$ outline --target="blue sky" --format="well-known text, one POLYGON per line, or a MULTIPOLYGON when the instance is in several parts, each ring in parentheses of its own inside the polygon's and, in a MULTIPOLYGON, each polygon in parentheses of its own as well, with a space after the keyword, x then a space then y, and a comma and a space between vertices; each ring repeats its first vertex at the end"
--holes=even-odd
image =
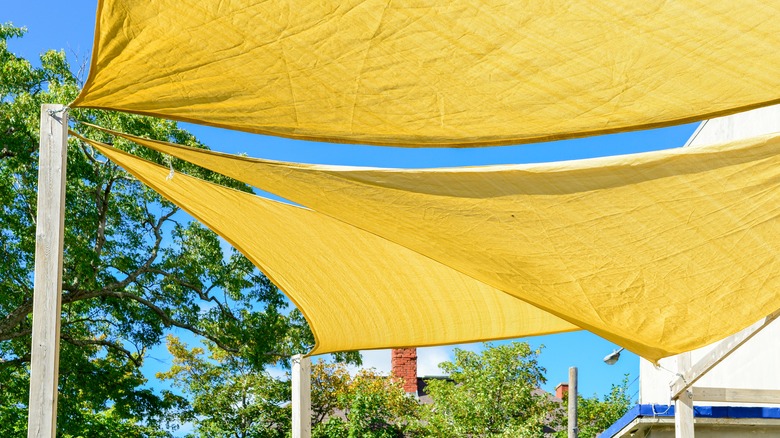
MULTIPOLYGON (((233 153, 245 153, 251 156, 297 162, 394 167, 426 167, 559 161, 648 151, 682 146, 695 129, 697 124, 573 140, 504 147, 461 149, 413 149, 306 142, 237 132, 182 123, 213 149, 233 153)), ((0 21, 27 27, 28 33, 24 38, 11 41, 10 48, 14 52, 34 61, 44 49, 65 49, 74 69, 85 62, 90 54, 94 27, 96 0, 75 0, 66 4, 50 0, 20 1, 5 1, 0 16, 0 21)), ((604 394, 628 373, 632 382, 637 377, 639 358, 625 351, 617 365, 607 366, 601 360, 617 346, 587 332, 571 333, 523 339, 535 346, 545 345, 540 361, 547 370, 548 382, 544 389, 552 391, 555 385, 566 380, 569 366, 578 366, 580 391, 583 395, 604 394)), ((452 357, 452 347, 432 347, 419 350, 420 375, 438 374, 436 364, 452 357)), ((154 372, 167 369, 171 361, 163 347, 151 352, 145 370, 151 380, 154 372)), ((364 352, 365 364, 387 371, 390 360, 389 350, 364 352)), ((480 350, 480 344, 458 346, 465 349, 480 350)), ((632 393, 639 387, 635 382, 632 386, 632 393)))

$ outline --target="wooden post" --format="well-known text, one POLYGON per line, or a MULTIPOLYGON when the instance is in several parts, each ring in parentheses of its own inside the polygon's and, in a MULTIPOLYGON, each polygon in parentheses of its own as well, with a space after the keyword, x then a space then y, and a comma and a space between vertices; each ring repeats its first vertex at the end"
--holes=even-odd
POLYGON ((311 438, 311 389, 310 385, 311 373, 311 362, 310 358, 299 355, 292 356, 292 438, 311 438))
POLYGON ((41 109, 39 164, 33 313, 30 390, 28 429, 28 438, 54 438, 56 434, 60 327, 65 194, 67 143, 67 111, 64 106, 46 104, 41 109))
MULTIPOLYGON (((688 389, 680 395, 675 401, 675 438, 694 438, 694 425, 693 398, 691 393, 688 389)), ((684 375, 691 367, 691 352, 686 352, 677 356, 677 366, 678 374, 684 375)))
POLYGON ((577 395, 578 391, 577 384, 577 367, 569 367, 569 381, 568 404, 568 438, 578 438, 577 408, 577 402, 578 398, 577 395))
POLYGON ((770 389, 752 389, 730 388, 692 387, 694 401, 713 402, 740 403, 759 404, 780 404, 780 390, 770 389))

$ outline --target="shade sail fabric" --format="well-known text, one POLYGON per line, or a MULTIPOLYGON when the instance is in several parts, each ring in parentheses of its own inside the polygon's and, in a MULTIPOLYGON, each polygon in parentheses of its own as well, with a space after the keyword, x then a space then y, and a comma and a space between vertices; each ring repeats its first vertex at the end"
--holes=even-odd
POLYGON ((182 174, 168 180, 169 169, 85 138, 100 152, 222 236, 245 255, 289 296, 307 318, 317 341, 312 354, 349 350, 457 343, 577 330, 575 326, 535 307, 394 243, 312 211, 226 188, 182 174))
POLYGON ((780 308, 780 136, 761 137, 734 143, 560 163, 417 170, 364 168, 294 164, 227 155, 123 135, 127 138, 159 151, 230 176, 400 244, 610 340, 651 360, 701 347, 731 334, 780 308))
POLYGON ((91 68, 85 87, 72 106, 113 109, 291 138, 407 146, 464 146, 509 144, 583 136, 692 121, 780 102, 780 3, 757 0, 695 0, 618 2, 603 0, 572 0, 547 2, 490 0, 358 0, 214 1, 192 0, 100 0, 91 68))

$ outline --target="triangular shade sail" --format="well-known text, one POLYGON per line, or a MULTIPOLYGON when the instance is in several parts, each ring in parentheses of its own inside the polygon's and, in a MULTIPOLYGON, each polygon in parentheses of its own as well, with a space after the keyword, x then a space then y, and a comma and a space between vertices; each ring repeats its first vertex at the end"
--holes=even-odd
POLYGON ((718 0, 636 1, 578 0, 535 2, 496 0, 442 0, 416 1, 358 0, 213 1, 193 0, 100 0, 91 68, 85 87, 72 106, 113 109, 291 138, 409 146, 463 146, 508 144, 582 136, 692 121, 780 102, 780 4, 761 0, 718 0))
POLYGON ((100 152, 222 236, 244 254, 290 297, 307 318, 318 343, 311 354, 350 350, 459 343, 577 330, 575 326, 535 307, 403 247, 349 225, 312 211, 226 188, 182 174, 168 180, 168 169, 99 143, 79 137, 96 147, 100 152))
POLYGON ((780 135, 726 144, 560 163, 418 170, 363 168, 293 164, 233 156, 123 135, 127 139, 248 183, 402 245, 619 344, 651 360, 701 347, 731 334, 780 308, 780 135))

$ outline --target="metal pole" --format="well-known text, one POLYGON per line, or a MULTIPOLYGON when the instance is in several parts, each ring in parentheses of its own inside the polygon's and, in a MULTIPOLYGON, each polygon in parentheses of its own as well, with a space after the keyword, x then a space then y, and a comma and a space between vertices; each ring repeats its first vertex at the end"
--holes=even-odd
POLYGON ((311 388, 310 384, 311 374, 311 359, 300 355, 292 356, 292 438, 311 438, 311 388))
POLYGON ((61 301, 66 168, 67 158, 67 109, 62 105, 46 104, 41 109, 38 190, 32 338, 28 438, 54 438, 56 434, 61 301))
POLYGON ((577 380, 578 376, 576 367, 569 367, 569 381, 568 404, 568 438, 578 438, 577 410, 577 394, 578 390, 577 385, 577 380))

